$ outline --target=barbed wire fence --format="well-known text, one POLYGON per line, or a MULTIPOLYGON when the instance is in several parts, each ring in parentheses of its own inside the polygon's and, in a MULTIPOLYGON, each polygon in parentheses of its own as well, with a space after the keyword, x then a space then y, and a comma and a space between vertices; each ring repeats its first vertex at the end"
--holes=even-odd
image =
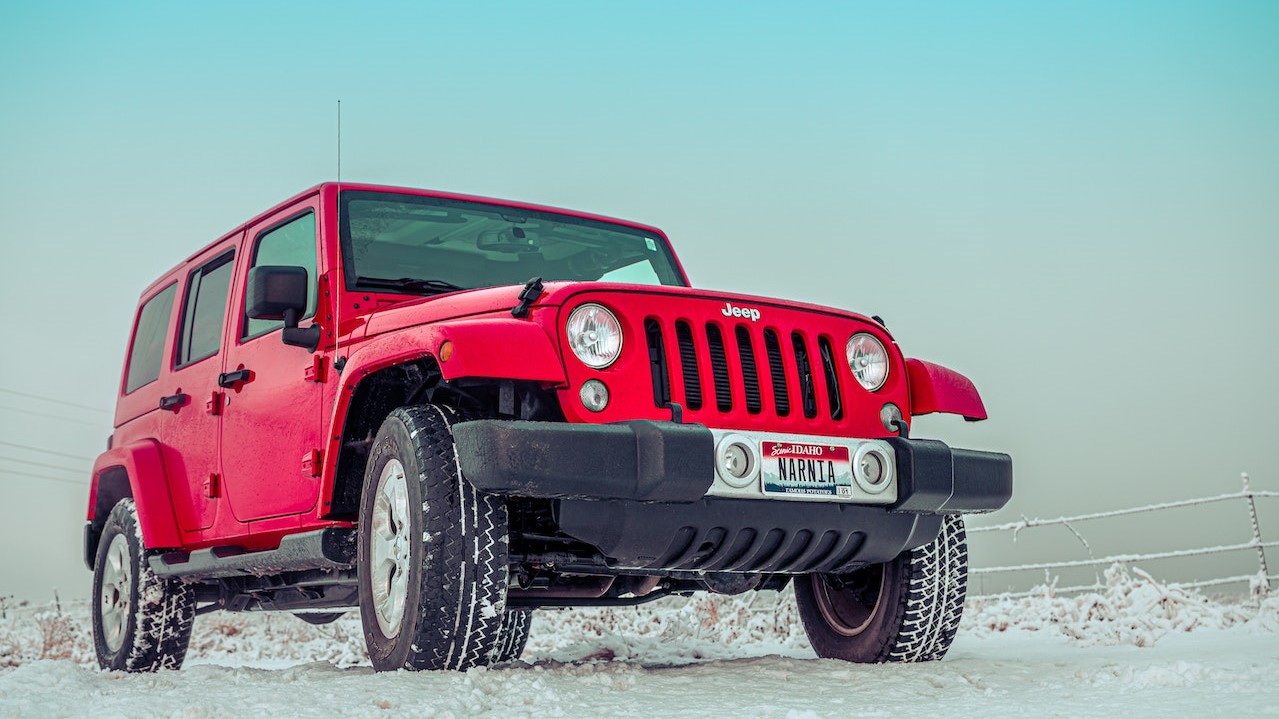
MULTIPOLYGON (((1020 520, 996 525, 968 528, 968 534, 1010 533, 1014 543, 1021 532, 1029 529, 1058 526, 1063 527, 1077 539, 1089 555, 1086 559, 971 568, 969 586, 971 594, 987 597, 1022 597, 1041 593, 1042 589, 988 593, 984 589, 985 580, 992 576, 1041 571, 1047 579, 1056 571, 1093 567, 1105 567, 1166 559, 1229 554, 1253 550, 1257 555, 1258 572, 1251 574, 1220 577, 1184 582, 1168 582, 1184 588, 1201 588, 1247 583, 1253 596, 1267 594, 1279 577, 1270 573, 1265 549, 1279 547, 1279 541, 1264 541, 1257 515, 1256 500, 1279 498, 1279 492, 1253 490, 1249 474, 1242 473, 1242 491, 1225 494, 1088 514, 1045 519, 1024 517, 1020 520), (1190 507, 1218 504, 1226 502, 1243 502, 1246 506, 1251 537, 1247 542, 1157 552, 1118 554, 1096 557, 1089 542, 1075 526, 1081 523, 1190 507)), ((1052 586, 1052 592, 1058 595, 1102 590, 1106 586, 1099 581, 1092 584, 1062 587, 1052 586)))

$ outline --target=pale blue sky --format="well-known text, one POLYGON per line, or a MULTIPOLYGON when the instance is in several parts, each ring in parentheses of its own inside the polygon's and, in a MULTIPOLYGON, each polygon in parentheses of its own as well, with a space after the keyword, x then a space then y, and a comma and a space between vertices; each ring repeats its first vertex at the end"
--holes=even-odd
MULTIPOLYGON (((203 243, 286 196, 335 174, 335 101, 343 100, 343 178, 446 189, 569 206, 651 223, 667 229, 695 284, 823 303, 884 315, 906 353, 964 370, 982 390, 993 419, 973 426, 938 418, 919 427, 957 444, 1010 451, 1017 461, 1017 497, 1008 515, 1065 513, 1234 490, 1238 471, 1251 471, 1260 487, 1279 488, 1275 433, 1279 233, 1279 3, 1208 2, 850 4, 812 9, 739 3, 517 4, 104 3, 0 5, 0 209, 6 368, 0 387, 110 409, 134 301, 142 287, 203 243)), ((6 543, 52 534, 46 561, 6 555, 0 594, 84 594, 89 574, 76 566, 83 489, 6 473, 75 474, 0 461, 0 535, 6 543)), ((0 438, 84 457, 98 453, 108 432, 108 415, 0 394, 0 406, 59 414, 83 425, 0 408, 0 438)), ((1156 546, 1239 540, 1240 527, 1151 528, 1156 546)), ((0 446, 0 457, 78 467, 86 463, 0 446)))

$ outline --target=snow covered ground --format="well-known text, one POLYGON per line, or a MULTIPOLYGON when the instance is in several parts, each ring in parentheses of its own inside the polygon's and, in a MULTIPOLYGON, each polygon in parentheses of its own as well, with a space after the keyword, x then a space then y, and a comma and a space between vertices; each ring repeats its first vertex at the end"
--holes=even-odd
POLYGON ((1045 716, 1086 717, 1279 716, 1279 598, 1218 600, 1160 585, 1143 574, 1116 569, 1109 571, 1106 591, 1082 596, 972 600, 959 638, 943 663, 863 666, 816 659, 804 640, 789 593, 669 600, 634 609, 539 611, 529 647, 520 662, 466 673, 373 673, 364 656, 358 620, 353 614, 325 627, 313 627, 287 615, 211 615, 199 618, 185 669, 142 676, 100 672, 93 662, 85 607, 5 607, 0 622, 0 716, 203 717, 664 717, 962 717, 1045 716))

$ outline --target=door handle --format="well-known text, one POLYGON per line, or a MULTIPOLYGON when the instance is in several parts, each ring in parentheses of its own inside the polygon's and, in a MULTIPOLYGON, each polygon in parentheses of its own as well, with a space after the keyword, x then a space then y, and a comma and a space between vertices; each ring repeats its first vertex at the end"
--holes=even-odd
POLYGON ((248 369, 240 369, 232 372, 221 373, 218 378, 218 386, 225 388, 230 388, 239 383, 248 383, 252 378, 252 372, 248 369))
POLYGON ((176 411, 188 402, 190 396, 180 392, 176 394, 162 397, 159 402, 160 409, 165 410, 176 411))

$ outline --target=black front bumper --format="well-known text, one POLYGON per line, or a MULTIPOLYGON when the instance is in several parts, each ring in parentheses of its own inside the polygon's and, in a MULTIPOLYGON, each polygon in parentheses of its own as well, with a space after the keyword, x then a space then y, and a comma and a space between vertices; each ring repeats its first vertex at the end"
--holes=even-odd
MULTIPOLYGON (((702 425, 641 421, 604 425, 519 421, 481 420, 455 424, 453 432, 463 475, 479 489, 500 495, 568 499, 621 500, 644 502, 693 503, 704 498, 714 479, 714 447, 711 432, 702 425)), ((1011 498, 1012 482, 1011 458, 1005 454, 952 448, 939 441, 888 437, 897 455, 898 499, 889 509, 900 512, 931 513, 981 513, 1001 508, 1011 498)))
POLYGON ((595 425, 518 421, 480 420, 455 424, 453 431, 461 473, 477 488, 498 495, 556 499, 556 519, 562 532, 594 546, 617 565, 633 569, 762 572, 829 572, 886 560, 935 539, 943 514, 989 512, 1004 506, 1012 495, 1011 458, 1005 454, 951 448, 939 441, 889 438, 897 455, 898 501, 886 507, 833 502, 706 497, 715 477, 713 436, 705 426, 648 421, 595 425))

